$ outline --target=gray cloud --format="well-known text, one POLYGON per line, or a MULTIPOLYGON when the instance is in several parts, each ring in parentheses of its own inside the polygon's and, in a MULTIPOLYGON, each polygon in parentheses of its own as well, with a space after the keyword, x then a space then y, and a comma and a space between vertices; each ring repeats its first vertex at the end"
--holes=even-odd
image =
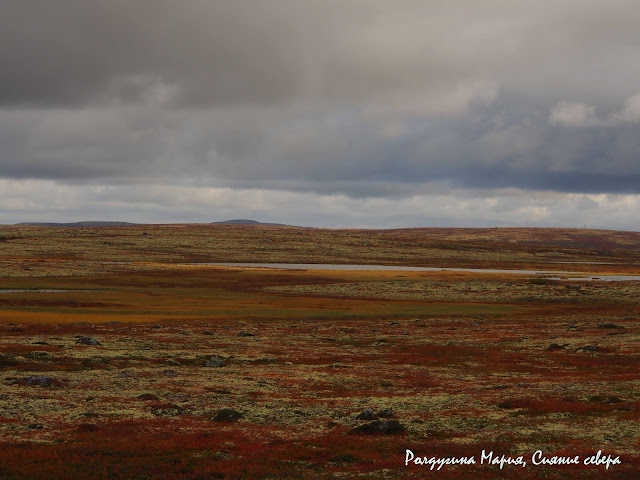
MULTIPOLYGON (((603 93, 610 84, 602 85, 598 59, 615 51, 614 59, 638 43, 640 14, 634 0, 503 1, 463 2, 408 0, 389 2, 382 0, 275 0, 267 3, 259 0, 182 1, 156 0, 89 2, 78 0, 59 0, 38 4, 9 0, 0 6, 0 30, 7 41, 0 43, 1 78, 0 105, 75 105, 116 99, 125 102, 142 100, 154 86, 175 91, 174 102, 191 106, 269 104, 299 101, 349 101, 405 109, 419 113, 457 109, 475 98, 490 98, 499 82, 545 82, 544 88, 571 90, 579 77, 582 87, 603 93), (548 78, 561 72, 560 81, 548 78)), ((621 65, 629 75, 616 75, 619 86, 636 84, 637 61, 621 65)))
MULTIPOLYGON (((63 0, 35 3, 13 0, 0 4, 0 63, 0 177, 20 183, 23 179, 51 180, 74 189, 83 184, 127 189, 126 184, 163 188, 222 188, 316 195, 343 195, 355 202, 378 198, 401 204, 414 196, 435 195, 435 191, 473 192, 512 188, 525 193, 640 194, 637 124, 640 120, 638 47, 640 43, 640 11, 635 0, 566 0, 455 2, 440 0, 276 0, 268 2, 257 0, 154 0, 94 2, 63 0)), ((599 211, 586 196, 574 212, 599 211)), ((149 213, 154 200, 152 196, 144 203, 149 213)))
POLYGON ((597 193, 602 192, 640 193, 640 165, 637 161, 638 139, 635 124, 622 123, 615 127, 593 124, 591 128, 566 128, 548 124, 546 111, 522 96, 502 95, 488 106, 479 106, 463 114, 441 118, 369 119, 358 109, 328 109, 324 111, 246 111, 166 110, 149 107, 72 109, 20 112, 0 111, 0 136, 4 150, 11 152, 0 166, 0 175, 17 178, 53 178, 63 181, 97 180, 113 184, 133 182, 188 183, 194 179, 201 184, 247 188, 264 188, 325 193, 344 193, 355 197, 412 195, 419 184, 436 181, 459 187, 482 188, 515 188, 597 193))

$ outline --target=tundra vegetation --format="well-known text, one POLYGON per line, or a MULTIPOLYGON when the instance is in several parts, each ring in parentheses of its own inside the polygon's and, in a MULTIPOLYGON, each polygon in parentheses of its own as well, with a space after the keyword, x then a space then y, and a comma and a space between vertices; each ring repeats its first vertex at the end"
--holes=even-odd
POLYGON ((95 228, 0 226, 0 479, 138 479, 413 478, 430 474, 442 479, 628 479, 640 472, 640 282, 554 280, 528 275, 457 272, 286 270, 215 267, 196 263, 228 262, 338 263, 579 271, 595 275, 640 273, 640 233, 552 229, 454 229, 338 230, 236 225, 138 225, 95 228), (527 461, 539 449, 549 458, 587 458, 597 453, 619 456, 621 462, 610 467, 582 463, 497 466, 451 462, 435 473, 405 460, 406 449, 428 458, 480 457, 482 450, 527 461))

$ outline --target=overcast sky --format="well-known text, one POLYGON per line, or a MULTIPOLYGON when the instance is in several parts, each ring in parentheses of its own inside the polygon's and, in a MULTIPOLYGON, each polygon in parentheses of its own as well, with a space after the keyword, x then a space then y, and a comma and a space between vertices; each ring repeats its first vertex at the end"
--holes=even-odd
POLYGON ((139 222, 207 222, 235 218, 329 227, 472 226, 564 226, 639 230, 640 198, 640 5, 637 0, 304 0, 49 0, 45 2, 2 0, 0 10, 0 223, 31 221, 117 220, 139 222))

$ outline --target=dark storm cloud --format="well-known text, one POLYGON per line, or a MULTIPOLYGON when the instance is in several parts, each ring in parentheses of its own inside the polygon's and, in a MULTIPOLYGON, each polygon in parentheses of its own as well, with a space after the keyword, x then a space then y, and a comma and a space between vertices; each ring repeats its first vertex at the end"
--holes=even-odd
MULTIPOLYGON (((634 0, 503 1, 463 2, 411 0, 392 2, 381 0, 214 0, 112 0, 104 2, 77 0, 54 0, 43 2, 5 0, 0 7, 0 60, 3 66, 0 81, 0 105, 76 105, 118 98, 125 102, 141 99, 155 83, 175 88, 176 101, 193 106, 279 103, 301 99, 352 101, 441 110, 463 105, 470 97, 491 95, 492 84, 510 78, 535 85, 542 90, 565 88, 577 78, 570 72, 578 72, 584 89, 601 84, 606 72, 597 73, 600 58, 610 70, 627 62, 624 52, 637 46, 640 13, 634 0)), ((636 81, 625 73, 606 80, 606 87, 627 88, 636 81)), ((628 73, 638 72, 638 67, 626 66, 628 73)))
POLYGON ((355 198, 373 196, 394 198, 419 194, 436 184, 461 188, 516 188, 547 191, 640 193, 639 91, 640 8, 635 0, 506 1, 382 0, 168 0, 108 1, 54 0, 43 2, 6 0, 0 6, 0 177, 54 179, 62 182, 188 184, 345 194, 355 198))

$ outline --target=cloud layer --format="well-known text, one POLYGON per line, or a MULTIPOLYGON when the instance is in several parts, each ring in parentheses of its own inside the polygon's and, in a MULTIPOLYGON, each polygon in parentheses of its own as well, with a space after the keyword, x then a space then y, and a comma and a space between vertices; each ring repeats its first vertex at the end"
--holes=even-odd
MULTIPOLYGON (((27 199, 10 193, 27 181, 52 185, 51 195, 74 190, 78 201, 94 205, 85 215, 98 216, 109 213, 110 200, 88 201, 93 188, 117 189, 123 199, 142 191, 148 200, 128 203, 154 219, 161 202, 154 191, 181 191, 175 213, 200 221, 217 220, 227 215, 197 216, 185 192, 222 191, 227 199, 239 192, 290 198, 343 198, 355 223, 371 225, 359 202, 405 205, 410 199, 431 197, 437 189, 457 208, 406 218, 413 223, 447 210, 447 224, 465 223, 464 199, 511 196, 503 217, 517 224, 578 219, 593 226, 591 214, 614 204, 623 210, 614 216, 618 228, 636 228, 632 208, 640 191, 640 141, 636 133, 640 119, 640 64, 636 59, 640 44, 640 11, 635 0, 605 0, 452 2, 437 0, 314 0, 130 1, 93 2, 66 0, 36 4, 11 0, 0 5, 0 60, 5 67, 0 72, 0 177, 5 179, 0 194, 0 214, 8 221, 21 221, 27 199), (598 198, 633 198, 630 202, 597 201, 597 210, 568 207, 567 198, 598 198), (529 214, 539 208, 539 194, 552 214, 535 218, 529 214)), ((273 205, 279 215, 269 219, 283 222, 306 215, 318 219, 299 223, 339 223, 349 216, 337 211, 328 216, 321 200, 273 205)), ((245 217, 253 211, 247 203, 244 210, 231 210, 245 217)), ((68 220, 81 212, 67 204, 68 220)), ((603 225, 611 223, 604 214, 598 217, 603 225)), ((487 213, 487 224, 498 220, 487 213)))

